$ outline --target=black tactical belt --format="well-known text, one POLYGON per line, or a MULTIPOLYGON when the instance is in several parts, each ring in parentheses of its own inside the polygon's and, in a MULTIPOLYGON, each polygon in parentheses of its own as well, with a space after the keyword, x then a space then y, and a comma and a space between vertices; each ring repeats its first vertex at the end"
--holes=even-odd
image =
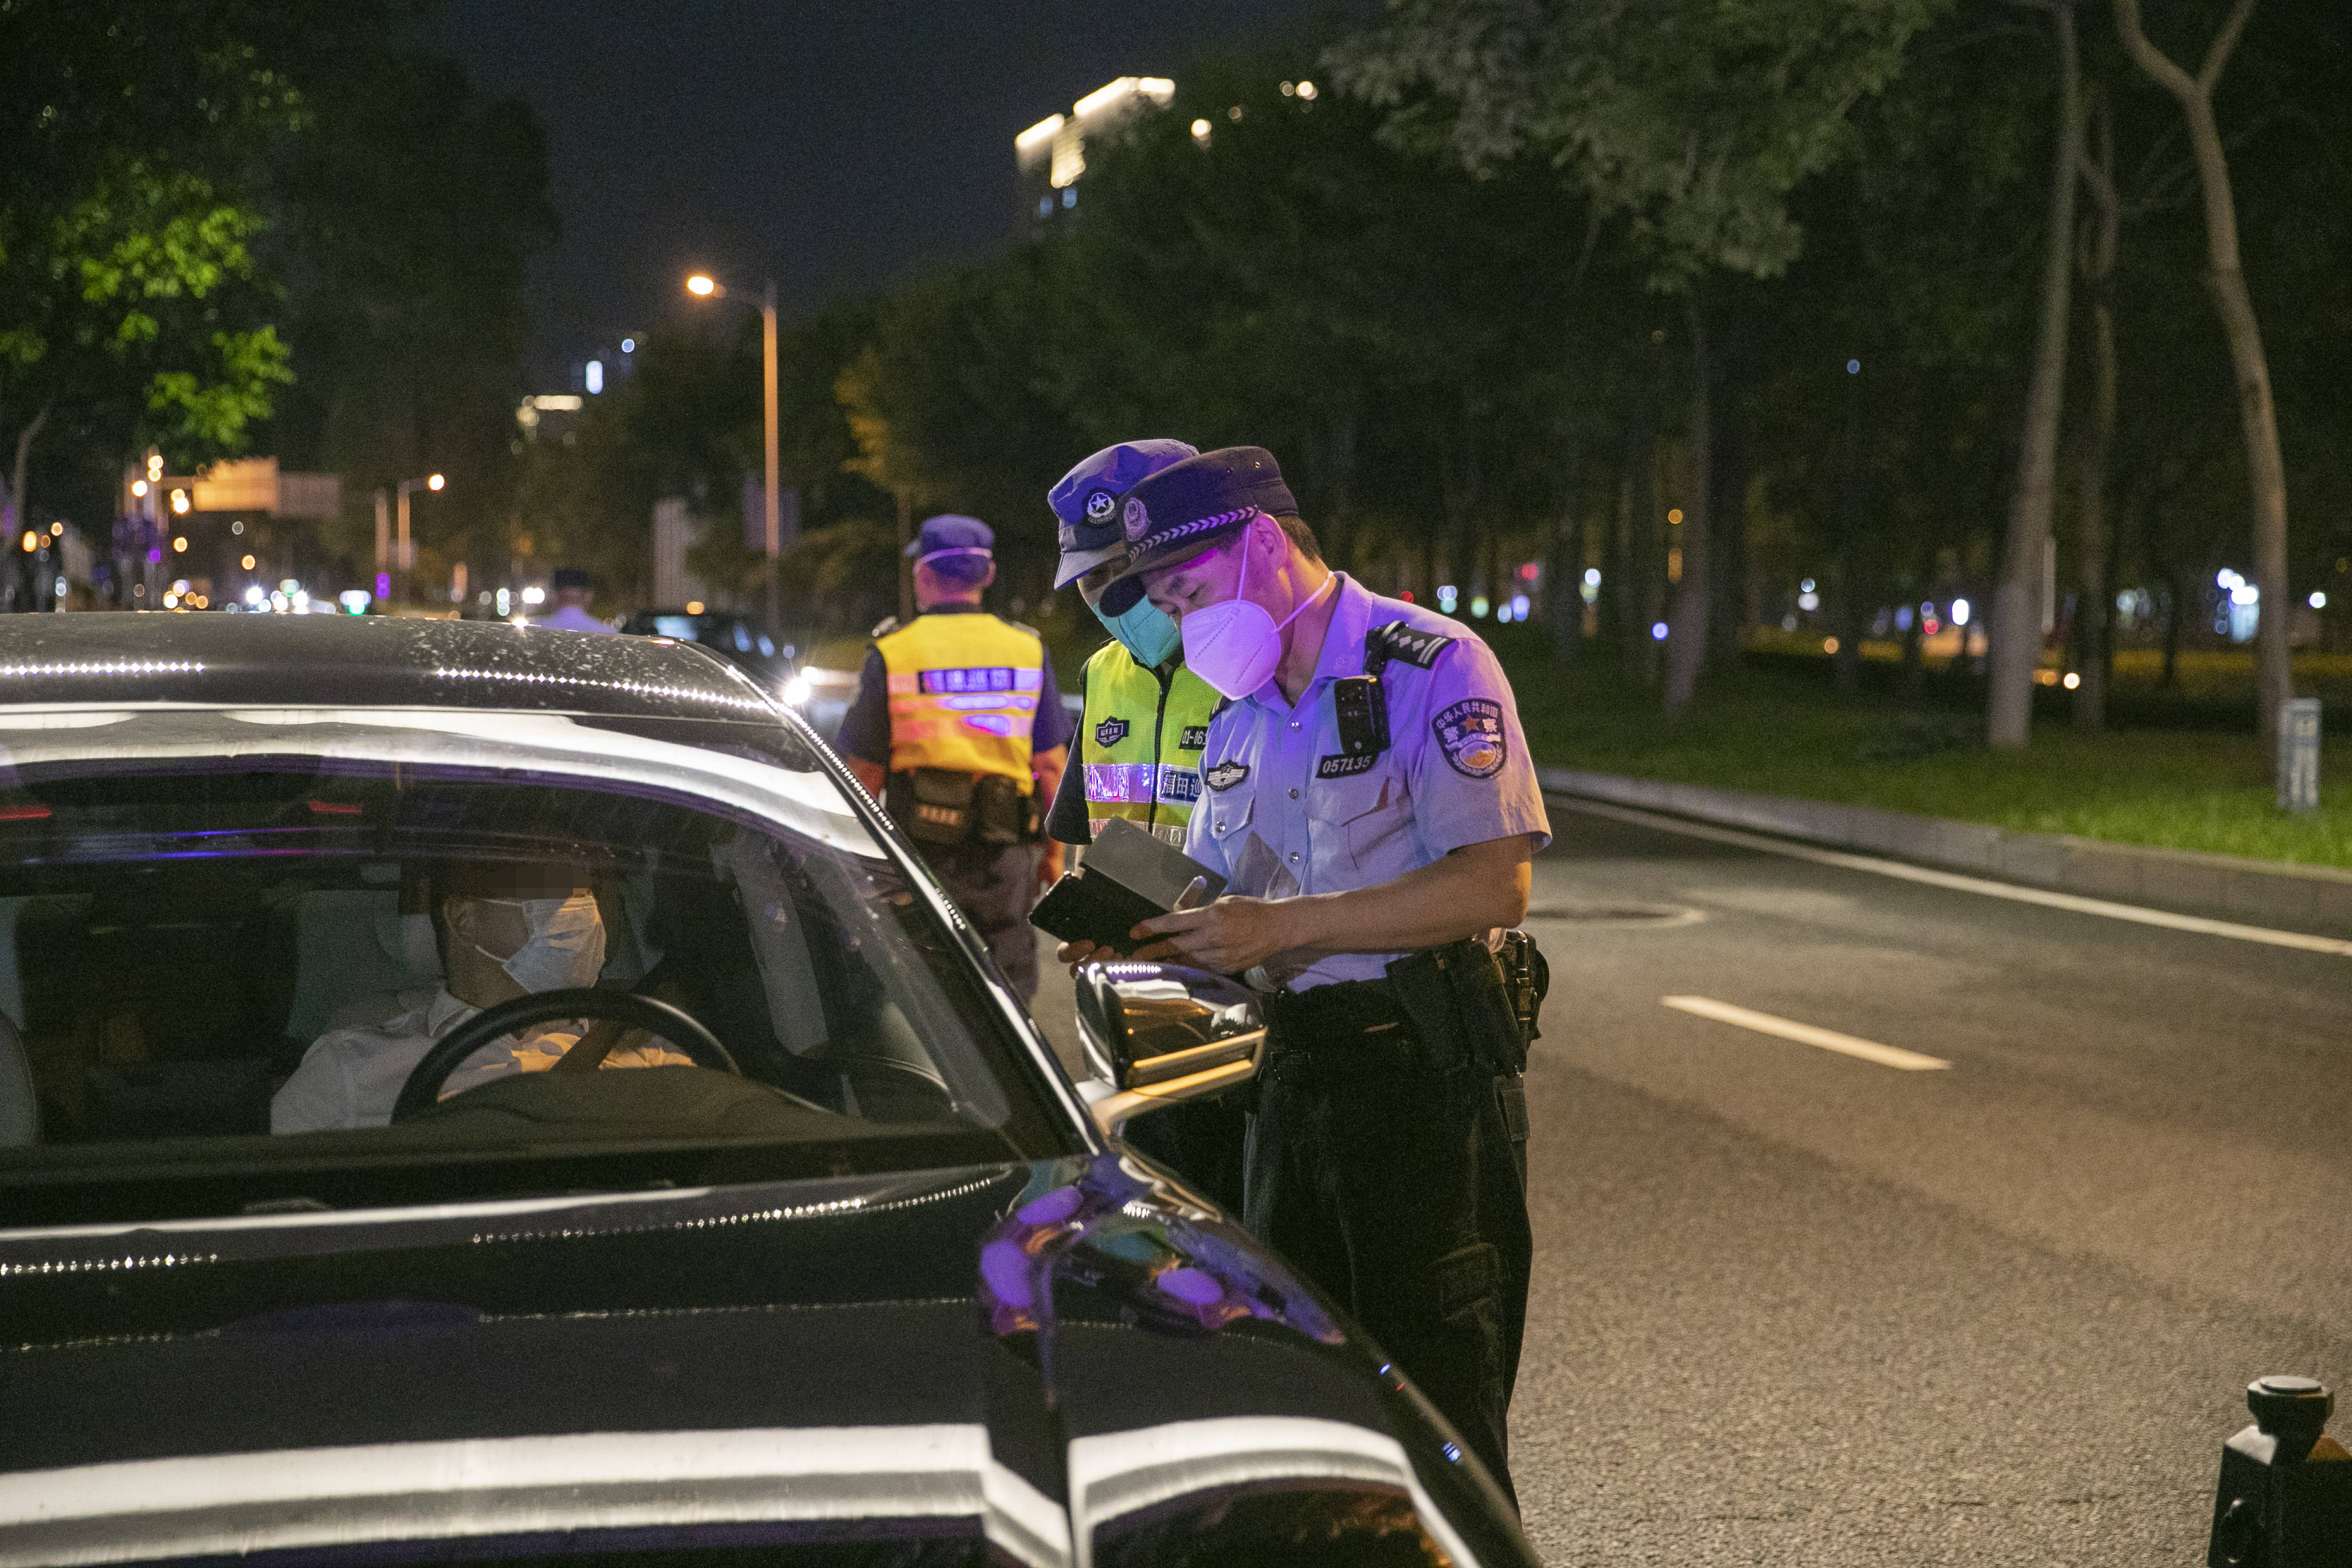
POLYGON ((1270 1054, 1313 1053, 1328 1048, 1356 1048, 1355 1037, 1374 1031, 1386 1032, 1404 1026, 1408 1021, 1393 981, 1383 979, 1332 983, 1302 992, 1281 991, 1266 997, 1265 1011, 1269 1027, 1267 1048, 1270 1054))

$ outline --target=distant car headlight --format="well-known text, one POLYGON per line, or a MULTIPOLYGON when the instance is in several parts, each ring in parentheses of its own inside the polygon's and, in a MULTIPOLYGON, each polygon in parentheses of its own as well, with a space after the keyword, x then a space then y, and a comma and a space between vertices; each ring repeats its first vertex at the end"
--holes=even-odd
POLYGON ((787 705, 796 708, 805 705, 813 692, 810 683, 804 676, 795 674, 787 680, 782 689, 782 700, 787 705))

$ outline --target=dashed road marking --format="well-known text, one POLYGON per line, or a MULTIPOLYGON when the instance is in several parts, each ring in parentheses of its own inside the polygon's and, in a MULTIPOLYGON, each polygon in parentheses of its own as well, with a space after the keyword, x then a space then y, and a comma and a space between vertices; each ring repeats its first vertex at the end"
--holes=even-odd
POLYGON ((1769 1015, 1706 997, 1685 995, 1662 997, 1663 1005, 1689 1014, 1850 1056, 1899 1070, 1918 1071, 1948 1069, 1952 1064, 1947 1060, 1769 1015))

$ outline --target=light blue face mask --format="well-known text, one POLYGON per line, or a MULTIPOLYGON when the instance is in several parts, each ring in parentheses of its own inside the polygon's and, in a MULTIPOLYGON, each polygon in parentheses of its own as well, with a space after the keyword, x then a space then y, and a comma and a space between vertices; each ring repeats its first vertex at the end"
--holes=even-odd
POLYGON ((1131 580, 1113 585, 1114 590, 1099 596, 1087 595, 1090 607, 1112 636, 1146 668, 1155 668, 1177 653, 1181 646, 1181 633, 1176 620, 1152 605, 1140 592, 1140 585, 1131 580), (1123 613, 1112 614, 1105 602, 1123 600, 1129 592, 1135 595, 1133 602, 1123 613))

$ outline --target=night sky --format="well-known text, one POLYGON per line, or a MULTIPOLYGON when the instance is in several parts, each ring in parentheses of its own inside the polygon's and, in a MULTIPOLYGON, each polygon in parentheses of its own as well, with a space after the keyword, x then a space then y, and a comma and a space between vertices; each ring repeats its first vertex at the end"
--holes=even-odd
POLYGON ((485 95, 523 97, 550 137, 551 193, 563 235, 534 268, 530 297, 534 381, 554 386, 570 363, 681 308, 680 279, 693 267, 711 267, 748 292, 772 269, 787 310, 881 289, 915 268, 976 258, 1013 234, 1015 132, 1119 75, 1176 75, 1193 52, 1277 43, 1332 5, 1304 0, 1186 0, 1181 5, 1032 0, 1027 4, 881 4, 847 0, 447 0, 421 41, 460 60, 485 95))

